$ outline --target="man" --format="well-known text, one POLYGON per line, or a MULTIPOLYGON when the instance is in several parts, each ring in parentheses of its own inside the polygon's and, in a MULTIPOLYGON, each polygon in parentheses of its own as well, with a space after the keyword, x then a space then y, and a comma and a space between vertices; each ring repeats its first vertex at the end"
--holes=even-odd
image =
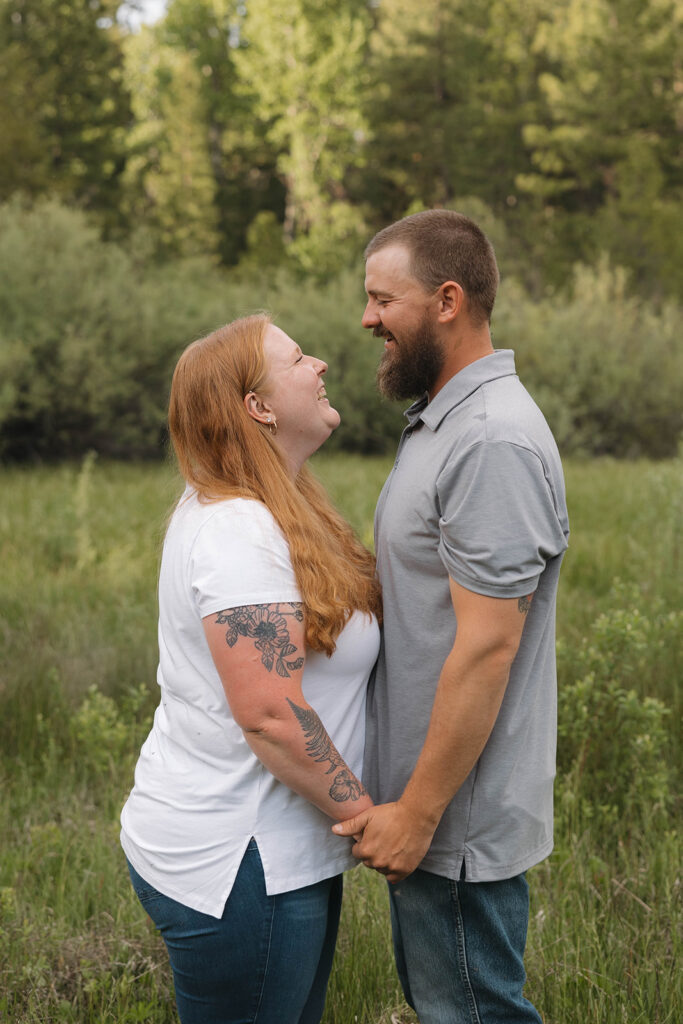
POLYGON ((420 396, 410 408, 394 466, 379 499, 376 516, 376 551, 384 598, 384 638, 369 704, 365 781, 378 806, 334 828, 341 835, 356 835, 354 855, 389 878, 395 959, 406 997, 424 1024, 539 1024, 540 1016, 522 994, 529 896, 524 871, 551 853, 556 723, 554 627, 557 582, 569 532, 559 452, 546 422, 515 374, 513 352, 491 347, 490 320, 499 277, 492 246, 475 223, 454 211, 432 210, 409 216, 378 233, 366 248, 366 309, 361 323, 385 341, 377 381, 385 396, 401 399, 420 396))

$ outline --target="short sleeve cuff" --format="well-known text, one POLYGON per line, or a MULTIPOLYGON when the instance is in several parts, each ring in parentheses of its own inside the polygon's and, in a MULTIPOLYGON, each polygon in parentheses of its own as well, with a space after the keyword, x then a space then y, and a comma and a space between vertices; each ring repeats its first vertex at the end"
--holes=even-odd
POLYGON ((477 594, 494 598, 511 599, 527 596, 536 592, 540 579, 540 573, 525 577, 518 577, 506 581, 499 578, 494 581, 476 577, 464 571, 453 559, 449 558, 444 545, 440 545, 439 552, 441 560, 448 573, 449 577, 465 589, 477 594))

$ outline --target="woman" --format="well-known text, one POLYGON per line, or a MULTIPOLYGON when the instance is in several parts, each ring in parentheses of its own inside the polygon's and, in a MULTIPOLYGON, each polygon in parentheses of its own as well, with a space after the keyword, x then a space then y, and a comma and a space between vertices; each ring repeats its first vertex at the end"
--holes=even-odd
POLYGON ((164 545, 159 584, 160 704, 137 765, 133 790, 123 810, 121 838, 136 893, 167 943, 181 1024, 313 1024, 321 1018, 336 936, 341 898, 341 872, 355 864, 348 841, 334 836, 330 826, 373 805, 359 780, 364 740, 364 700, 369 673, 377 655, 380 597, 373 562, 303 464, 340 423, 323 386, 326 363, 308 356, 264 315, 242 318, 187 347, 173 376, 169 415, 171 439, 187 488, 171 518, 164 545))

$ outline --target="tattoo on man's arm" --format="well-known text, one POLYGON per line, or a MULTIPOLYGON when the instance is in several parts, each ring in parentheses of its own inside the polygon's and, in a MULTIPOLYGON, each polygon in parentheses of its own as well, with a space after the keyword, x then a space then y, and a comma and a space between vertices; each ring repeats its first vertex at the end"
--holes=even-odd
POLYGON ((329 790, 330 797, 337 802, 344 802, 348 800, 356 800, 367 793, 362 784, 350 771, 332 742, 320 718, 312 708, 302 708, 286 698, 306 737, 306 751, 318 763, 329 762, 328 775, 334 773, 334 777, 329 790))
POLYGON ((529 612, 533 598, 533 594, 526 596, 520 597, 518 600, 518 608, 519 612, 525 615, 529 612))
POLYGON ((261 654, 261 662, 268 671, 272 671, 273 667, 279 676, 289 678, 290 672, 300 670, 304 663, 304 656, 293 658, 298 649, 291 641, 287 619, 292 618, 298 622, 303 622, 304 616, 301 603, 279 603, 242 606, 218 612, 215 621, 216 625, 227 625, 225 639, 229 647, 234 647, 240 636, 252 639, 256 648, 261 654))

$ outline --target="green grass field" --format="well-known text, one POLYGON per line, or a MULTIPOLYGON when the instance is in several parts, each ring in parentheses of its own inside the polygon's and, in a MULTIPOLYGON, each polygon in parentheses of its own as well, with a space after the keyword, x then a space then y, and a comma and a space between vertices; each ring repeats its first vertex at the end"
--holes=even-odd
MULTIPOLYGON (((156 572, 165 519, 178 485, 169 466, 100 465, 88 459, 82 465, 26 470, 0 469, 0 830, 0 1021, 141 1024, 168 1024, 176 1020, 165 952, 131 891, 118 841, 118 813, 132 782, 133 766, 155 706, 156 632, 156 572)), ((673 798, 680 747, 681 576, 682 462, 622 464, 603 460, 566 466, 572 537, 563 572, 558 619, 560 726, 555 853, 529 875, 532 903, 527 962, 528 991, 549 1024, 661 1024, 677 1021, 681 999, 677 960, 680 849, 673 798)), ((404 1022, 414 1020, 403 1004, 391 957, 386 894, 380 877, 360 869, 347 876, 344 915, 324 1024, 388 1024, 393 1012, 404 1022)), ((315 459, 315 468, 366 543, 371 543, 374 502, 390 464, 387 460, 337 456, 315 459)))

